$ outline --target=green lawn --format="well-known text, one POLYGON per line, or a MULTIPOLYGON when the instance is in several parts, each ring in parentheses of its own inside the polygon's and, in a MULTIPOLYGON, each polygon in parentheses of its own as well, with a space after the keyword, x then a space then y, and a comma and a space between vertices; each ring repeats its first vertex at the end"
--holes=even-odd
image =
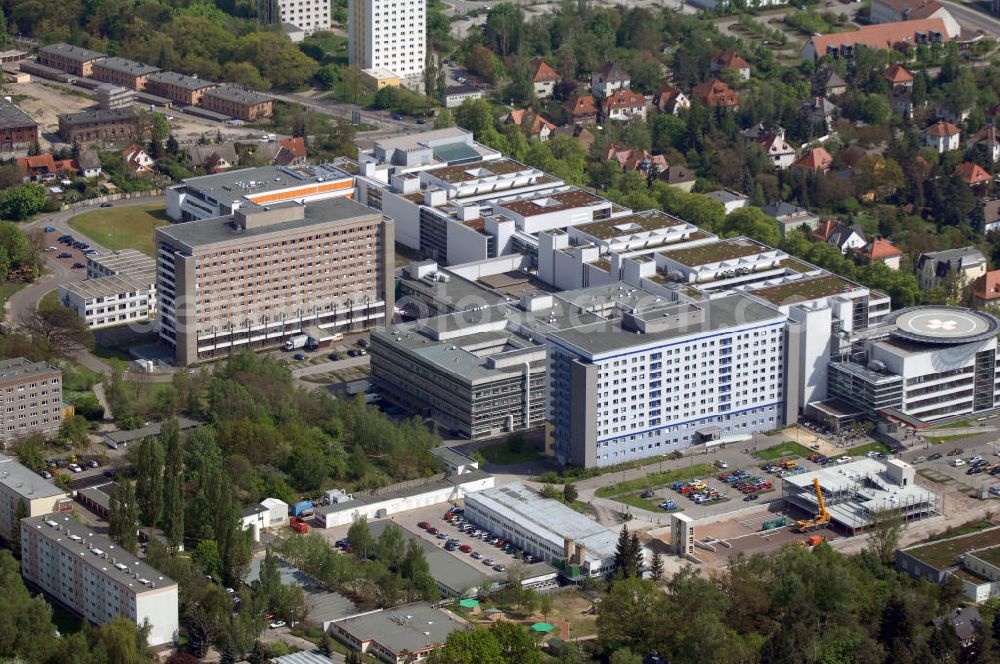
POLYGON ((623 494, 640 492, 646 489, 661 486, 678 481, 699 477, 709 477, 716 471, 711 464, 701 463, 690 466, 663 472, 654 473, 643 477, 616 483, 610 486, 598 488, 595 493, 598 497, 617 498, 623 494))
POLYGON ((658 503, 654 500, 645 499, 636 494, 627 494, 614 497, 614 500, 627 505, 654 512, 662 511, 658 503))
POLYGON ((528 443, 523 442, 518 445, 511 445, 511 440, 505 440, 477 450, 487 462, 497 465, 510 465, 534 461, 541 459, 543 455, 528 443))
POLYGON ((964 419, 937 426, 931 428, 936 429, 946 429, 967 428, 975 426, 974 422, 968 419, 964 419))
POLYGON ((888 454, 892 451, 888 446, 880 442, 874 441, 869 443, 847 449, 846 454, 852 456, 863 456, 872 451, 876 451, 888 454))
POLYGON ((73 217, 69 222, 70 226, 94 241, 111 250, 134 248, 150 256, 154 256, 154 228, 169 224, 169 220, 162 205, 152 205, 103 208, 73 217))
POLYGON ((968 433, 962 434, 936 436, 925 436, 923 439, 932 444, 938 444, 952 442, 967 438, 973 437, 979 435, 975 433, 968 433))
POLYGON ((784 457, 806 457, 813 453, 813 452, 801 444, 791 441, 786 441, 780 445, 760 450, 755 455, 764 460, 775 460, 784 457))
POLYGON ((20 282, 16 283, 4 283, 0 284, 0 322, 2 322, 5 317, 5 312, 4 308, 7 300, 20 290, 28 285, 27 283, 20 282))

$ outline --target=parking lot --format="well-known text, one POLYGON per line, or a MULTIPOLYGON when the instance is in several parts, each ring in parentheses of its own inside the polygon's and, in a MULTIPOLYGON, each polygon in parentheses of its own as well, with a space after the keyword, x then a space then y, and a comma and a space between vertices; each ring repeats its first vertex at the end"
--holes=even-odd
POLYGON ((71 234, 61 234, 52 226, 44 228, 45 252, 54 255, 50 257, 71 269, 82 271, 86 269, 87 256, 86 252, 97 253, 97 249, 93 248, 86 240, 71 234))
POLYGON ((1000 456, 997 442, 989 442, 976 444, 963 444, 963 438, 952 441, 944 441, 904 453, 903 458, 916 466, 918 474, 931 483, 950 485, 969 495, 978 497, 996 487, 995 492, 1000 495, 1000 456))

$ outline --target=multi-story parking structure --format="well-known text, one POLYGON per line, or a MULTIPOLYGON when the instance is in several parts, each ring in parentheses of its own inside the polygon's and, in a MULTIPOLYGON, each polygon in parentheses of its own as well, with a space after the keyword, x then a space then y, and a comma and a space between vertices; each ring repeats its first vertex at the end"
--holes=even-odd
POLYGON ((21 570, 25 581, 41 589, 47 596, 81 617, 97 625, 106 624, 117 618, 124 618, 141 627, 148 620, 150 628, 147 642, 153 646, 172 644, 178 635, 178 587, 177 583, 113 542, 108 536, 94 533, 87 526, 64 514, 53 513, 22 519, 21 524, 21 570))
POLYGON ((344 197, 301 204, 294 202, 242 206, 230 215, 156 228, 158 316, 161 340, 173 348, 176 362, 184 365, 217 357, 245 348, 272 346, 312 325, 331 330, 359 330, 386 323, 393 310, 394 222, 344 197))

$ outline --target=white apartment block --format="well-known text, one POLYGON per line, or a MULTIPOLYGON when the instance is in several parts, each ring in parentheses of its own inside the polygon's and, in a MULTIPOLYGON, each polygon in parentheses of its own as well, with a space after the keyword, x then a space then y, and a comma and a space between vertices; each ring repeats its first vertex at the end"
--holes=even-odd
POLYGON ((22 573, 25 581, 39 588, 50 598, 94 624, 102 625, 120 616, 140 625, 148 621, 151 629, 148 638, 148 645, 159 646, 173 643, 178 633, 178 584, 132 554, 120 548, 107 536, 90 532, 86 526, 67 515, 54 513, 23 519, 21 523, 22 573))
POLYGON ((330 0, 278 0, 281 24, 288 23, 297 27, 307 36, 317 31, 330 30, 330 0))
POLYGON ((425 0, 349 0, 348 11, 349 64, 360 69, 385 69, 391 71, 401 78, 408 87, 422 87, 422 78, 425 62, 426 19, 425 0))
POLYGON ((150 320, 154 317, 156 309, 156 265, 152 258, 134 249, 128 249, 88 258, 87 279, 80 282, 68 282, 59 286, 59 298, 64 306, 73 310, 84 320, 91 329, 97 329, 150 320))
POLYGON ((699 302, 667 302, 647 291, 630 291, 633 301, 622 308, 619 317, 548 333, 548 403, 549 441, 558 461, 586 467, 605 466, 662 455, 694 444, 746 439, 752 432, 766 431, 785 424, 785 314, 753 298, 737 294, 699 302))

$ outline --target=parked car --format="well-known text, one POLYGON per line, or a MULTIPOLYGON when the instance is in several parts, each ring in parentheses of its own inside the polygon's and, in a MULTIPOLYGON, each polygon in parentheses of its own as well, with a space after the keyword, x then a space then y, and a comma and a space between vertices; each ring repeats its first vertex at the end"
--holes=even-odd
POLYGON ((748 495, 743 499, 746 502, 757 500, 759 497, 756 493, 748 495))
POLYGON ((951 463, 952 466, 957 468, 966 465, 966 463, 963 459, 959 458, 955 458, 951 463))
POLYGON ((87 461, 86 465, 90 468, 98 468, 100 464, 96 460, 92 459, 87 461))
POLYGON ((306 356, 302 353, 297 353, 293 355, 293 359, 298 361, 302 361, 306 360, 306 356))
POLYGON ((39 472, 40 476, 47 480, 52 479, 53 475, 48 471, 47 470, 43 470, 39 472))
POLYGON ((977 455, 970 457, 967 461, 967 463, 972 464, 974 464, 980 461, 982 461, 982 457, 978 455, 977 455))
POLYGON ((272 629, 277 629, 285 626, 286 625, 285 621, 279 620, 272 622, 268 625, 272 629))
POLYGON ((335 352, 329 354, 328 358, 332 361, 339 361, 341 358, 339 354, 335 352))
POLYGON ((948 452, 948 456, 958 456, 964 453, 964 450, 961 448, 955 448, 948 452))
POLYGON ((966 471, 967 476, 968 475, 972 475, 981 474, 983 471, 982 467, 974 466, 970 468, 966 471))
POLYGON ((912 462, 910 462, 914 465, 916 465, 924 462, 927 461, 927 457, 923 456, 919 456, 915 458, 914 458, 912 462))
POLYGON ((77 262, 72 265, 72 269, 76 270, 81 269, 85 269, 86 266, 81 263, 77 262))
POLYGON ((417 525, 420 529, 426 530, 430 528, 431 527, 429 523, 425 521, 420 521, 417 525))
POLYGON ((467 544, 463 544, 459 546, 459 550, 464 553, 470 553, 472 550, 471 546, 467 544))
POLYGON ((928 461, 935 461, 942 458, 942 454, 940 453, 934 453, 928 457, 928 461))
POLYGON ((992 486, 989 490, 989 494, 991 495, 1000 496, 1000 487, 996 486, 992 486))
POLYGON ((494 560, 490 558, 487 558, 483 560, 483 564, 484 564, 491 567, 497 564, 494 560))
POLYGON ((493 566, 493 569, 498 572, 504 572, 506 571, 506 567, 501 564, 497 564, 493 566))
POLYGON ((477 551, 476 551, 471 554, 471 558, 478 560, 483 558, 483 554, 477 551))
POLYGON ((55 227, 50 226, 46 226, 44 230, 45 233, 51 233, 56 231, 55 227))
POLYGON ((393 113, 391 116, 393 120, 399 121, 403 120, 403 116, 402 115, 397 113, 393 113))
POLYGON ((78 465, 74 463, 72 463, 68 466, 68 470, 69 470, 74 473, 78 473, 82 471, 82 468, 78 465))
POLYGON ((651 489, 645 489, 640 495, 640 497, 646 499, 654 497, 654 491, 651 489))
POLYGON ((439 533, 438 529, 434 527, 427 528, 427 532, 431 535, 436 535, 439 533))
POLYGON ((72 254, 68 252, 60 252, 57 256, 57 258, 64 259, 71 258, 72 254))
POLYGON ((112 204, 109 202, 103 202, 105 203, 101 203, 100 206, 102 208, 108 208, 112 207, 112 204))

